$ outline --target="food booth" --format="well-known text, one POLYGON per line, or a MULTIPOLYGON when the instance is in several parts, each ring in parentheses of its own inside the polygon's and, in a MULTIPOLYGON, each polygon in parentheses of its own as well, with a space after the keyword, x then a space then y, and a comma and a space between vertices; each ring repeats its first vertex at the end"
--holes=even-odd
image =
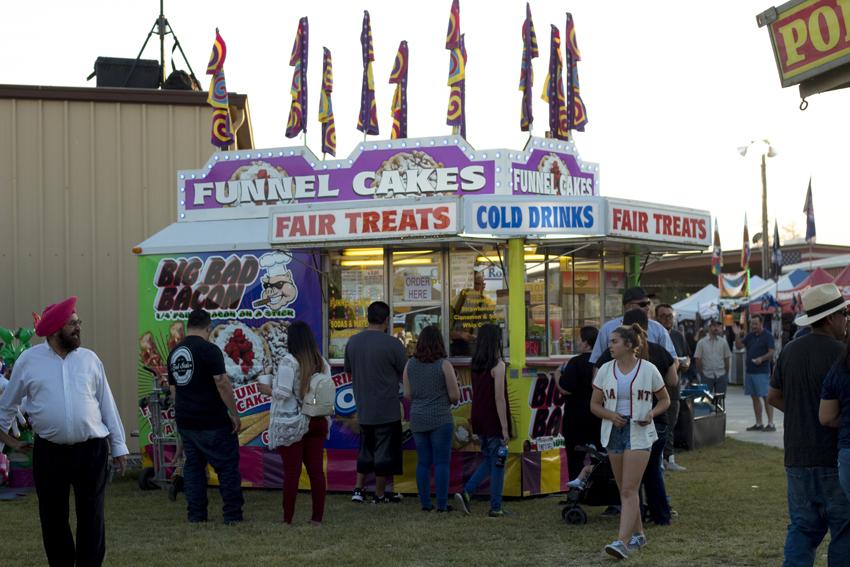
MULTIPOLYGON (((710 214, 704 211, 599 196, 599 166, 582 161, 573 142, 531 137, 524 150, 475 150, 460 136, 362 142, 347 159, 321 160, 306 147, 218 152, 199 170, 177 172, 178 221, 139 244, 139 343, 138 384, 140 397, 152 392, 151 368, 163 367, 170 347, 182 338, 189 310, 200 305, 211 312, 215 326, 211 340, 223 349, 244 428, 240 435, 242 480, 246 486, 280 487, 280 456, 266 448, 269 400, 257 390, 258 376, 274 373, 286 345, 287 326, 295 318, 309 323, 332 366, 337 392, 335 414, 324 457, 330 490, 349 490, 353 487, 359 432, 351 379, 341 368, 347 339, 366 326, 366 307, 379 299, 391 305, 391 331, 411 353, 423 327, 436 324, 442 332, 460 383, 461 398, 455 407, 451 487, 455 491, 479 463, 479 447, 469 425, 471 397, 469 362, 477 326, 490 322, 501 325, 509 367, 507 381, 513 430, 503 492, 509 497, 561 492, 568 480, 561 425, 564 400, 555 386, 559 368, 573 354, 580 328, 621 314, 621 292, 636 276, 647 253, 705 249, 710 243, 710 214)), ((415 493, 415 453, 407 422, 409 407, 399 395, 405 433, 404 475, 396 480, 397 491, 415 493)), ((139 419, 142 445, 150 441, 150 414, 143 409, 139 419)), ((173 428, 173 415, 163 410, 166 428, 173 428)))

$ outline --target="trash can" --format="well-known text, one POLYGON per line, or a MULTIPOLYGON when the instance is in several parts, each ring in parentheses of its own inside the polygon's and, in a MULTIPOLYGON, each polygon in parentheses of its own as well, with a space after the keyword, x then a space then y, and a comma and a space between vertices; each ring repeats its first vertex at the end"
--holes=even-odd
POLYGON ((725 438, 726 423, 725 402, 725 394, 710 394, 703 384, 699 387, 683 389, 681 393, 679 418, 674 430, 674 446, 686 450, 690 450, 721 443, 725 438))
POLYGON ((745 378, 745 360, 746 350, 744 349, 739 350, 733 349, 732 353, 729 377, 729 384, 743 385, 745 378))

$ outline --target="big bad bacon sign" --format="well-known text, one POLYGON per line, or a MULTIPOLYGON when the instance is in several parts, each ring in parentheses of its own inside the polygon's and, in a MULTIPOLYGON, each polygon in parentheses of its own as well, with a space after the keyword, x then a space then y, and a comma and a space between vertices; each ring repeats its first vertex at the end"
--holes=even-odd
MULTIPOLYGON (((501 150, 475 151, 461 136, 397 140, 361 143, 348 159, 320 161, 307 147, 299 147, 215 153, 203 169, 178 172, 178 208, 180 221, 267 217, 271 206, 370 201, 377 206, 401 198, 458 197, 476 195, 515 195, 557 197, 598 195, 598 165, 581 161, 572 142, 532 138, 523 151, 501 150)), ((406 215, 403 222, 411 223, 406 215)))

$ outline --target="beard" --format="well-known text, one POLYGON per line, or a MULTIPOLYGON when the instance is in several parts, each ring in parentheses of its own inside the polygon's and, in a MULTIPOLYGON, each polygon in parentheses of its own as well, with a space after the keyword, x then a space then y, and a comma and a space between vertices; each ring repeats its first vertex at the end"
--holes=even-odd
POLYGON ((62 328, 57 335, 58 344, 63 351, 70 352, 79 348, 81 343, 80 338, 80 334, 79 327, 73 331, 67 332, 62 328))

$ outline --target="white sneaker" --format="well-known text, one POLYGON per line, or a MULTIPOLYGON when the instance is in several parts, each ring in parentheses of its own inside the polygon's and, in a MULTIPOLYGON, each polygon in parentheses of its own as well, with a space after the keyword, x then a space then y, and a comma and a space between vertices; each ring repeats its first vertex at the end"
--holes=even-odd
POLYGON ((567 484, 570 488, 578 490, 583 490, 585 487, 585 482, 583 479, 577 478, 576 479, 569 481, 567 484))
POLYGON ((665 463, 665 470, 672 472, 683 472, 687 471, 687 468, 683 466, 678 464, 671 460, 665 463))
POLYGON ((627 559, 629 555, 629 551, 626 545, 620 540, 615 540, 615 541, 605 546, 604 551, 608 554, 618 559, 627 559))

